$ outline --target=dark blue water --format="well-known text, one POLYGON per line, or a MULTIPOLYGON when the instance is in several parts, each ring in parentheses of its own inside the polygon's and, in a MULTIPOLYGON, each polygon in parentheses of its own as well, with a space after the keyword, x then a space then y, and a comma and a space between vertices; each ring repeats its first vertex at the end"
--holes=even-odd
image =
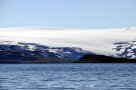
POLYGON ((136 90, 136 64, 0 64, 0 90, 136 90))

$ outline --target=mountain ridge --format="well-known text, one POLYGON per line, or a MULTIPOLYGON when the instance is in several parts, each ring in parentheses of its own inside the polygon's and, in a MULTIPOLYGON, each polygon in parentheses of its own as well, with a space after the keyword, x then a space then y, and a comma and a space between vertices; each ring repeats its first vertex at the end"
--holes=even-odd
MULTIPOLYGON (((54 56, 58 56, 57 57, 66 59, 63 56, 68 57, 67 59, 74 60, 76 60, 80 58, 84 55, 89 53, 82 54, 84 51, 94 53, 92 54, 100 55, 111 56, 121 58, 136 58, 136 27, 125 28, 107 29, 77 29, 49 28, 30 28, 24 27, 22 28, 0 28, 0 43, 1 47, 5 47, 5 49, 9 50, 12 48, 8 48, 8 43, 15 45, 16 46, 13 46, 16 52, 19 51, 18 48, 23 49, 25 49, 21 47, 27 47, 26 50, 27 52, 27 50, 32 52, 33 51, 41 52, 45 50, 40 49, 36 49, 40 46, 45 47, 47 51, 52 53, 54 56), (72 50, 73 50, 77 53, 76 54, 72 52, 72 53, 74 55, 69 54, 71 53, 70 50, 72 50), (75 49, 81 49, 82 52, 75 51, 77 50, 75 49), (64 53, 65 49, 68 49, 69 50, 68 52, 66 52, 64 53), (22 44, 24 46, 19 46, 18 43, 22 44), (47 50, 47 47, 51 49, 47 50), (64 50, 61 48, 66 48, 64 49, 64 50)), ((41 56, 46 57, 47 55, 42 53, 41 56)), ((13 48, 12 51, 14 51, 13 48)))
POLYGON ((1 41, 0 44, 0 60, 23 60, 28 59, 26 60, 33 59, 53 59, 57 58, 58 59, 73 60, 77 60, 86 54, 94 54, 91 52, 82 50, 81 48, 73 47, 52 47, 44 46, 39 44, 33 43, 16 42, 8 41, 1 41))

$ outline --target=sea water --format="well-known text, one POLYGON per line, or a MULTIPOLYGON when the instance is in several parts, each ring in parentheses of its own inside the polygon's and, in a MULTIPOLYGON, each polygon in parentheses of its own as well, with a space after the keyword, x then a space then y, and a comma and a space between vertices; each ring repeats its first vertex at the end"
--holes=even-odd
POLYGON ((89 63, 91 64, 0 64, 0 90, 136 90, 136 64, 93 64, 89 63))

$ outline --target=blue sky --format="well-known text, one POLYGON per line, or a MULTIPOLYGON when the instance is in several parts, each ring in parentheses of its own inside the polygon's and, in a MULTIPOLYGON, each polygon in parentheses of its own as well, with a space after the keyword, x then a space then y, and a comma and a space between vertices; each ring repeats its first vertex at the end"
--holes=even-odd
POLYGON ((115 28, 128 27, 132 27, 136 26, 136 0, 0 0, 0 27, 15 27, 34 26, 40 26, 53 27, 72 28, 115 28))

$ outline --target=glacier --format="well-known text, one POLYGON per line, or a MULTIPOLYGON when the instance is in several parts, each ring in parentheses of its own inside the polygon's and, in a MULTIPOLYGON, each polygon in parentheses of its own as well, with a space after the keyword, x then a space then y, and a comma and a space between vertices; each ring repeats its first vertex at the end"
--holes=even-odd
MULTIPOLYGON (((118 57, 132 58, 136 58, 136 27, 124 28, 105 29, 80 29, 62 28, 44 27, 15 27, 11 28, 0 28, 0 37, 1 45, 7 42, 8 40, 8 44, 11 40, 12 45, 16 45, 18 42, 27 43, 36 43, 44 46, 53 47, 67 47, 71 48, 74 47, 84 49, 82 50, 86 51, 100 55, 102 55, 118 57), (119 43, 124 43, 125 41, 125 44, 121 44, 119 43), (129 44, 131 46, 128 48, 129 44), (122 52, 126 51, 125 52, 125 53, 122 52)), ((34 50, 32 49, 36 46, 30 45, 29 46, 29 50, 34 50)), ((52 53, 54 49, 52 49, 52 53)))

